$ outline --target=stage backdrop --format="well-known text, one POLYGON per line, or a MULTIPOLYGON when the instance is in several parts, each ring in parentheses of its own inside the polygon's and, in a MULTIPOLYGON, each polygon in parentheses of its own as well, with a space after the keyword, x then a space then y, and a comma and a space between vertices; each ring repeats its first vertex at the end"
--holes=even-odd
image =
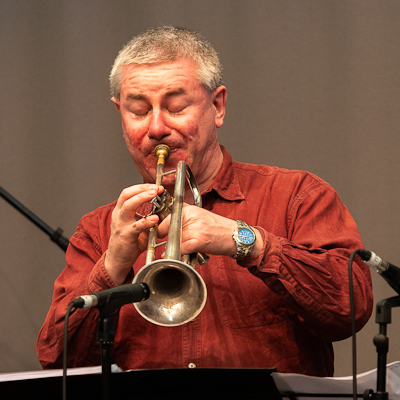
MULTIPOLYGON (((53 228, 62 227, 69 238, 73 234, 81 216, 99 206, 114 200, 123 188, 141 182, 124 144, 118 115, 109 97, 108 74, 117 52, 134 34, 161 24, 179 25, 199 31, 216 46, 223 64, 228 97, 226 122, 219 132, 220 139, 236 160, 312 171, 333 185, 356 220, 365 246, 395 264, 400 265, 400 182, 400 2, 396 0, 324 0, 204 0, 200 1, 174 0, 90 0, 46 1, 0 0, 0 184, 53 228)), ((0 372, 7 372, 40 369, 35 350, 36 338, 51 301, 53 283, 64 267, 64 253, 30 222, 0 198, 0 318, 0 372)), ((362 372, 376 367, 376 355, 372 340, 378 329, 373 317, 358 336, 358 371, 362 372)), ((393 309, 393 323, 387 328, 390 341, 389 361, 400 360, 400 309, 393 309)), ((336 375, 351 375, 350 340, 336 343, 336 375)), ((385 281, 373 271, 375 302, 395 294, 385 281)))

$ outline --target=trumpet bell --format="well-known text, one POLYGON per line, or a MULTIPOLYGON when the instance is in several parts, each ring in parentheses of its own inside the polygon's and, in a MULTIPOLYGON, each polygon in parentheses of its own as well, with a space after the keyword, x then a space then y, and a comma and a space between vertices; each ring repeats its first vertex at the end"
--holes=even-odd
POLYGON ((161 259, 149 263, 138 272, 133 279, 133 283, 139 283, 144 282, 148 284, 150 288, 150 298, 144 302, 134 303, 134 306, 140 315, 150 322, 158 325, 172 327, 182 325, 196 318, 204 308, 207 297, 207 290, 204 281, 199 273, 187 264, 178 260, 168 259, 161 259))

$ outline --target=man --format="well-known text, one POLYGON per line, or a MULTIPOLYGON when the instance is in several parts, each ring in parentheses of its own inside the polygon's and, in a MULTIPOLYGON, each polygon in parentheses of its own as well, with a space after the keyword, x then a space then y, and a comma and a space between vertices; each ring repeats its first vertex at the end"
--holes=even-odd
MULTIPOLYGON (((165 188, 172 194, 175 174, 166 176, 162 187, 155 186, 156 165, 155 146, 163 143, 171 147, 171 153, 166 162, 166 171, 174 169, 179 159, 187 162, 197 180, 203 197, 203 209, 189 204, 183 208, 182 253, 204 252, 211 255, 208 264, 196 267, 207 285, 208 299, 203 312, 190 323, 175 327, 164 327, 153 324, 139 316, 132 304, 123 306, 115 315, 116 334, 113 361, 123 368, 236 367, 246 368, 275 367, 281 372, 291 372, 330 377, 333 373, 333 342, 350 336, 349 300, 347 266, 350 253, 362 245, 355 223, 333 189, 326 183, 310 173, 234 162, 226 150, 218 144, 217 130, 224 122, 227 89, 221 84, 221 68, 215 50, 197 34, 184 29, 161 27, 137 36, 119 53, 110 76, 112 99, 122 119, 122 128, 127 147, 145 183, 124 189, 116 202, 102 207, 83 217, 67 251, 67 266, 56 281, 52 305, 38 338, 38 355, 44 368, 61 367, 64 314, 68 304, 79 296, 129 283, 145 262, 148 229, 158 222, 156 214, 137 220, 136 214, 145 214, 151 200, 165 188), (248 244, 232 237, 242 228, 251 238, 248 244)), ((72 313, 69 324, 69 367, 100 364, 100 350, 96 339, 98 310, 78 310, 72 313)), ((361 329, 372 312, 372 295, 369 269, 361 262, 353 266, 357 329, 361 329)), ((159 225, 160 237, 168 233, 169 218, 159 225)), ((164 250, 161 246, 156 252, 158 259, 164 250)), ((191 192, 185 194, 186 201, 190 203, 191 192)))

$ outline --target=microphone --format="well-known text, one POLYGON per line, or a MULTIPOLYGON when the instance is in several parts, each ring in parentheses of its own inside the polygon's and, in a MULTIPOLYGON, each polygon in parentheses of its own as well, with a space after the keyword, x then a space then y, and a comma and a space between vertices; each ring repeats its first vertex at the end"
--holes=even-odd
POLYGON ((150 293, 150 289, 148 285, 142 282, 143 283, 128 284, 104 290, 88 295, 84 295, 77 298, 72 302, 76 308, 80 308, 85 309, 95 307, 100 309, 106 306, 116 309, 126 304, 138 302, 149 299, 150 293))
POLYGON ((359 255, 364 262, 369 266, 375 268, 377 271, 389 284, 399 295, 400 293, 400 268, 389 263, 381 259, 379 256, 372 252, 365 250, 360 249, 359 255))

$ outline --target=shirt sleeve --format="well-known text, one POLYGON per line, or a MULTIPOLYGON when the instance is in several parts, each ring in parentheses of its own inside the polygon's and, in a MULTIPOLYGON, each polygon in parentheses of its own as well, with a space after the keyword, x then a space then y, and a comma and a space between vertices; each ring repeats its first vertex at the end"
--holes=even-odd
MULTIPOLYGON (((329 342, 343 339, 351 335, 350 303, 348 267, 349 258, 352 251, 363 247, 355 222, 335 191, 327 184, 320 184, 310 186, 297 195, 291 203, 287 213, 287 237, 278 237, 260 226, 256 226, 263 238, 263 253, 257 257, 252 257, 240 263, 261 280, 290 306, 315 334, 329 342)), ((361 329, 369 319, 373 306, 372 286, 369 268, 357 257, 352 266, 354 290, 356 324, 357 330, 361 329)))
MULTIPOLYGON (((45 321, 39 333, 37 344, 37 351, 39 359, 43 368, 61 368, 62 362, 64 327, 65 314, 70 303, 78 297, 117 286, 112 280, 105 269, 104 262, 106 253, 102 252, 100 244, 90 236, 81 221, 76 233, 72 236, 66 255, 67 266, 55 281, 53 299, 45 321)), ((89 309, 74 309, 71 314, 68 325, 68 366, 88 366, 101 364, 100 348, 97 342, 97 320, 100 312, 95 308, 89 309)))

